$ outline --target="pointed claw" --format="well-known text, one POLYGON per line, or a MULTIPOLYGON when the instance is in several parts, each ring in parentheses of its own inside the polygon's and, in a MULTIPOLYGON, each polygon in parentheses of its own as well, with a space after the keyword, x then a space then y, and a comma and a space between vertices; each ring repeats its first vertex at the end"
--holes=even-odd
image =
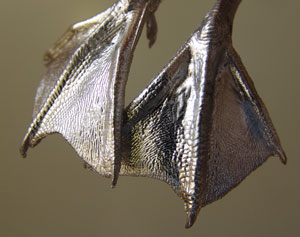
POLYGON ((30 140, 28 135, 26 135, 19 150, 20 154, 21 154, 22 158, 26 158, 27 155, 27 151, 30 145, 30 140))
POLYGON ((197 218, 197 213, 196 213, 193 211, 192 211, 188 214, 185 227, 187 229, 191 227, 192 227, 192 226, 195 222, 197 218))
POLYGON ((111 187, 114 188, 115 188, 116 185, 118 180, 119 174, 120 169, 118 169, 117 173, 115 170, 113 177, 112 183, 111 187))
POLYGON ((22 158, 26 158, 27 154, 27 149, 23 149, 25 148, 22 146, 19 151, 22 157, 22 158))
POLYGON ((149 48, 151 48, 155 42, 156 41, 157 33, 158 29, 156 19, 154 13, 151 13, 149 16, 148 20, 147 21, 147 26, 146 24, 147 28, 146 27, 147 31, 147 38, 149 41, 149 48))
POLYGON ((114 177, 112 181, 111 188, 115 188, 117 183, 118 177, 119 176, 115 177, 114 177))
POLYGON ((287 164, 287 158, 285 153, 281 147, 277 149, 277 155, 282 163, 285 165, 287 164))

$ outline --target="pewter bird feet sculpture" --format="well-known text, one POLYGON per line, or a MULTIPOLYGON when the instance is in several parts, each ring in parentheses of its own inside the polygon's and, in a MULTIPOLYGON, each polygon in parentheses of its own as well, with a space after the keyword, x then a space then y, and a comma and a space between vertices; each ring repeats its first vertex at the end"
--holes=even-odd
MULTIPOLYGON (((67 140, 77 153, 81 157, 96 171, 104 176, 113 178, 112 185, 116 184, 119 174, 121 162, 121 132, 123 120, 124 98, 125 88, 134 50, 141 33, 144 24, 148 19, 155 22, 154 13, 161 0, 121 0, 104 12, 88 20, 73 25, 65 34, 46 54, 47 70, 38 88, 35 100, 33 115, 34 120, 29 129, 20 151, 24 157, 29 146, 33 147, 48 134, 59 133, 67 140)), ((157 25, 153 24, 148 24, 148 37, 152 45, 155 41, 157 29, 151 29, 157 25)))
POLYGON ((186 228, 192 227, 201 208, 210 203, 221 198, 238 184, 270 156, 278 156, 285 165, 286 157, 265 106, 255 90, 254 85, 232 44, 231 34, 234 16, 241 0, 218 0, 213 8, 206 16, 198 29, 142 93, 124 110, 124 91, 135 46, 139 38, 144 22, 147 22, 149 46, 154 43, 157 31, 154 13, 160 4, 159 0, 121 0, 106 11, 86 21, 74 25, 47 53, 47 70, 37 91, 33 114, 34 120, 29 129, 20 151, 24 157, 29 146, 33 147, 48 134, 59 132, 69 142, 88 167, 104 176, 113 178, 113 187, 116 183, 119 175, 145 176, 165 181, 183 199, 187 216, 186 228))

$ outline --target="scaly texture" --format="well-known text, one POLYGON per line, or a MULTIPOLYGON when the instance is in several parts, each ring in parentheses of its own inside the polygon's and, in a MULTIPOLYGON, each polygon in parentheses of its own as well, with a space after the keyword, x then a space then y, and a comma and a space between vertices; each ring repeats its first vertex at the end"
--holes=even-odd
POLYGON ((286 158, 266 109, 240 59, 232 47, 231 33, 234 15, 240 1, 219 0, 207 15, 199 28, 176 55, 162 71, 150 84, 127 108, 123 131, 123 160, 121 174, 128 175, 138 175, 156 178, 167 182, 184 201, 187 218, 186 228, 191 227, 195 221, 199 211, 204 206, 222 197, 239 183, 270 156, 275 155, 280 157, 285 164, 286 158))
MULTIPOLYGON (((160 1, 156 0, 146 0, 142 1, 130 0, 121 0, 106 11, 86 21, 78 23, 71 27, 59 41, 46 53, 47 69, 38 89, 35 101, 33 116, 34 120, 29 129, 20 151, 24 157, 29 146, 33 147, 43 138, 47 135, 56 132, 62 134, 76 151, 91 167, 102 175, 109 177, 113 176, 113 185, 115 185, 119 174, 121 159, 121 142, 122 112, 124 108, 124 93, 135 46, 138 40, 145 21, 154 17, 153 5, 157 8, 160 1)), ((149 38, 156 38, 153 33, 149 38)))

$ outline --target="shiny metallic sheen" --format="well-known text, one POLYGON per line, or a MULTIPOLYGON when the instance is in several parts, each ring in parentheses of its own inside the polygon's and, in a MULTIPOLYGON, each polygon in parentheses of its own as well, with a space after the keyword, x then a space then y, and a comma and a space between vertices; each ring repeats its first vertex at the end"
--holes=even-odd
POLYGON ((264 105, 258 95, 250 78, 239 57, 232 46, 231 34, 234 15, 240 1, 220 0, 206 16, 200 27, 191 37, 162 71, 150 84, 127 108, 123 130, 123 154, 121 175, 133 175, 157 178, 170 184, 174 191, 184 200, 187 217, 186 228, 191 227, 195 221, 199 211, 204 206, 222 197, 239 183, 271 155, 279 156, 285 164, 286 158, 277 135, 264 105))
POLYGON ((150 47, 155 40, 157 31, 154 15, 160 0, 121 0, 106 11, 88 20, 73 26, 46 54, 47 71, 38 89, 33 114, 34 120, 29 129, 20 151, 24 157, 29 146, 34 146, 47 135, 54 132, 60 132, 86 162, 88 167, 104 176, 113 177, 113 186, 120 175, 141 176, 154 178, 167 182, 183 200, 187 216, 186 229, 193 225, 201 208, 208 204, 221 198, 231 190, 272 155, 279 156, 282 162, 286 164, 286 157, 265 106, 256 91, 252 81, 233 46, 231 36, 234 16, 241 0, 218 0, 214 7, 206 16, 198 29, 142 93, 124 110, 124 91, 135 46, 145 20, 147 24, 147 35, 150 47))
MULTIPOLYGON (((120 150, 122 118, 122 112, 124 108, 124 92, 135 46, 138 40, 145 21, 149 16, 154 17, 153 13, 157 8, 160 1, 156 0, 149 1, 121 0, 104 12, 88 20, 73 25, 57 43, 45 55, 47 70, 41 82, 36 94, 33 116, 34 120, 29 129, 20 151, 24 157, 29 146, 33 147, 46 135, 57 132, 63 135, 81 157, 95 170, 104 176, 113 177, 113 185, 116 184, 120 168, 121 155, 120 150)), ((149 38, 153 44, 156 36, 150 33, 149 38)))

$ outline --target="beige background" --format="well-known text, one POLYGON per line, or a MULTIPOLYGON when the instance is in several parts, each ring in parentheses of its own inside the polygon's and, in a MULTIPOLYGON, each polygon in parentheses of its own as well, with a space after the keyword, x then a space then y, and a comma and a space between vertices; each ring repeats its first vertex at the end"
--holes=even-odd
MULTIPOLYGON (((20 143, 31 121, 31 114, 34 95, 43 71, 42 55, 65 30, 71 24, 90 17, 105 9, 112 4, 113 0, 53 0, 49 1, 33 0, 0 0, 0 25, 1 108, 0 213, 0 236, 157 236, 294 236, 299 235, 300 213, 300 170, 299 145, 299 106, 300 102, 299 83, 300 2, 295 0, 244 0, 239 9, 234 26, 234 44, 254 81, 258 91, 266 104, 276 127, 289 160, 287 166, 283 166, 278 159, 273 157, 224 198, 204 208, 201 212, 195 225, 189 230, 184 230, 185 218, 183 203, 166 184, 158 181, 144 178, 121 177, 116 189, 110 189, 110 180, 83 169, 82 162, 60 135, 50 136, 34 149, 29 150, 28 159, 22 160, 18 152, 20 143)), ((169 60, 200 23, 204 15, 213 6, 214 0, 165 0, 156 15, 159 25, 159 33, 157 42, 153 49, 149 50, 143 34, 136 53, 127 88, 127 101, 130 101, 169 60)))

